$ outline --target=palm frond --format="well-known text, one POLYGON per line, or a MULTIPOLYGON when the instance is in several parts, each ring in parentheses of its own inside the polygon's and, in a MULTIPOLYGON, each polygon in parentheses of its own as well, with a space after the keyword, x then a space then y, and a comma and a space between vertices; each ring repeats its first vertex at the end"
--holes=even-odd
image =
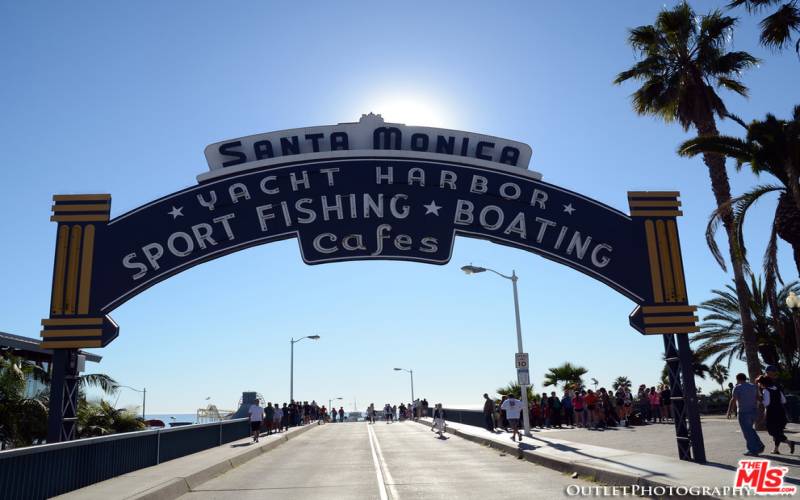
POLYGON ((761 30, 760 42, 765 46, 775 49, 782 49, 788 46, 792 40, 792 32, 800 31, 800 9, 792 2, 788 2, 780 7, 776 12, 762 20, 760 24, 761 30))

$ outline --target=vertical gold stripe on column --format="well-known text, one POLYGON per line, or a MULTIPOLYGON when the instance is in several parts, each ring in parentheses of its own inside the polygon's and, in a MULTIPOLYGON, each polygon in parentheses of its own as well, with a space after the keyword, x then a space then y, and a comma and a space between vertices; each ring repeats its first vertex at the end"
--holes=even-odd
POLYGON ((76 225, 71 228, 69 251, 69 256, 66 277, 66 289, 64 305, 64 313, 68 315, 76 314, 76 307, 77 285, 79 268, 80 248, 82 232, 81 226, 76 225))
POLYGON ((80 270, 80 277, 78 301, 78 314, 88 314, 89 310, 89 306, 93 259, 93 255, 95 231, 95 226, 91 224, 85 227, 82 248, 82 256, 80 270))
POLYGON ((657 249, 654 225, 651 220, 647 220, 644 224, 646 233, 647 246, 653 291, 653 294, 655 303, 663 303, 663 296, 660 270, 657 253, 657 249))
POLYGON ((662 274, 665 297, 667 302, 676 302, 676 296, 673 278, 673 271, 670 261, 669 248, 669 244, 666 233, 664 221, 659 219, 656 223, 656 228, 658 239, 658 246, 660 261, 662 268, 662 274))
POLYGON ((685 281, 683 269, 682 267, 681 256, 677 234, 677 228, 674 220, 669 220, 667 223, 667 229, 669 238, 671 258, 677 298, 678 302, 683 302, 687 300, 685 281))
POLYGON ((51 303, 51 315, 61 315, 63 312, 64 287, 67 252, 69 241, 69 225, 61 225, 58 231, 56 250, 56 258, 51 303))

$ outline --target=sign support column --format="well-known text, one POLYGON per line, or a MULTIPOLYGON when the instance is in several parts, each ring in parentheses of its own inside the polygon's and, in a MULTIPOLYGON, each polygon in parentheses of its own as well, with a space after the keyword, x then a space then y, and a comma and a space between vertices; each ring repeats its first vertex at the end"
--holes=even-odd
POLYGON ((637 226, 638 237, 645 243, 649 263, 651 287, 651 294, 646 303, 635 310, 630 319, 631 325, 643 334, 660 334, 664 336, 665 359, 669 373, 671 396, 679 459, 702 463, 706 461, 703 436, 698 408, 691 349, 687 334, 700 331, 696 324, 698 318, 695 314, 697 308, 688 304, 687 294, 676 218, 682 215, 678 192, 628 192, 632 220, 637 226))

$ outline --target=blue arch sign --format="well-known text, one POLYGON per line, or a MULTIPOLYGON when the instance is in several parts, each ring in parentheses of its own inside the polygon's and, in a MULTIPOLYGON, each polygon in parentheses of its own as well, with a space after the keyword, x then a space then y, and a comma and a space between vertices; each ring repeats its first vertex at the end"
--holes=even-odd
POLYGON ((241 249, 295 237, 303 261, 311 265, 342 261, 385 259, 444 264, 450 261, 456 236, 478 238, 531 252, 572 268, 603 283, 632 300, 637 305, 629 320, 634 329, 647 334, 696 332, 694 308, 688 304, 676 220, 681 213, 677 192, 629 192, 629 214, 592 199, 541 180, 541 175, 526 168, 532 152, 526 144, 472 133, 385 123, 377 115, 365 115, 359 123, 281 131, 212 144, 206 150, 210 171, 198 177, 198 183, 110 219, 111 195, 55 195, 52 219, 58 223, 50 317, 43 321, 42 346, 57 349, 105 346, 117 336, 118 328, 108 314, 144 290, 184 270, 241 249))

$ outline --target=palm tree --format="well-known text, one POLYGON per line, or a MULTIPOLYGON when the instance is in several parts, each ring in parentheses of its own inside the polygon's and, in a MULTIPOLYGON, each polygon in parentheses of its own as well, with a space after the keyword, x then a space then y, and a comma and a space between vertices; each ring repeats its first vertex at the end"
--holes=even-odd
POLYGON ((585 368, 580 366, 575 366, 568 362, 566 362, 561 365, 549 369, 545 376, 544 386, 557 386, 559 382, 564 382, 565 388, 569 385, 574 385, 579 387, 583 384, 582 377, 589 371, 585 368))
POLYGON ((630 390, 629 389, 633 386, 629 378, 625 376, 619 376, 613 381, 612 386, 615 391, 621 388, 630 390))
POLYGON ((79 402, 77 415, 78 421, 78 436, 82 438, 99 436, 116 433, 121 433, 145 429, 145 423, 131 411, 116 409, 109 403, 102 399, 97 403, 92 403, 82 398, 79 402))
MULTIPOLYGON (((496 390, 497 394, 502 395, 513 395, 518 398, 522 397, 521 396, 521 389, 519 384, 514 381, 510 381, 506 386, 497 388, 496 390)), ((527 386, 527 390, 528 402, 533 401, 534 396, 532 386, 527 386)))
MULTIPOLYGON (((724 118, 731 116, 715 89, 720 87, 747 97, 747 89, 738 79, 740 73, 756 64, 759 60, 745 52, 729 52, 725 49, 736 20, 717 11, 698 17, 687 3, 682 3, 669 10, 661 10, 653 25, 640 26, 629 31, 629 43, 643 58, 632 67, 615 78, 617 84, 633 79, 643 81, 642 86, 633 93, 632 99, 635 111, 643 115, 654 115, 668 122, 677 120, 686 131, 693 126, 701 137, 717 136, 716 117, 724 118)), ((742 259, 736 247, 732 212, 729 203, 731 198, 729 181, 723 156, 713 153, 705 153, 703 160, 708 169, 717 207, 721 207, 722 221, 728 235, 729 247, 737 293, 742 305, 741 316, 748 370, 751 377, 755 377, 759 372, 758 360, 754 330, 745 306, 749 300, 742 259)))
MULTIPOLYGON (((692 369, 694 376, 705 380, 706 375, 710 373, 710 367, 702 361, 704 361, 700 356, 697 351, 692 353, 692 369)), ((661 375, 661 382, 665 384, 670 384, 669 375, 669 369, 667 364, 665 362, 661 375)), ((699 387, 696 392, 700 392, 699 387)))
POLYGON ((725 391, 724 383, 727 379, 729 375, 729 371, 728 368, 720 364, 711 366, 709 373, 712 379, 720 385, 721 391, 725 391))
MULTIPOLYGON (((712 366, 723 364, 729 369, 733 359, 742 359, 744 351, 738 300, 733 287, 728 285, 725 290, 712 290, 713 298, 700 304, 700 308, 708 312, 700 326, 701 331, 692 337, 692 344, 698 344, 695 352, 702 361, 710 361, 712 366)), ((775 325, 779 323, 784 331, 793 332, 793 319, 784 302, 790 291, 800 292, 800 287, 796 281, 786 285, 777 293, 779 304, 783 305, 775 314, 768 304, 767 294, 759 279, 751 277, 752 298, 749 306, 751 317, 755 325, 758 342, 758 350, 765 364, 783 364, 791 374, 798 374, 798 360, 794 355, 795 348, 793 335, 781 336, 775 325)))
MULTIPOLYGON (((760 24, 761 29, 760 42, 764 46, 775 49, 784 49, 792 43, 793 32, 800 33, 800 7, 797 0, 784 1, 780 0, 732 0, 728 7, 733 8, 744 5, 749 13, 754 13, 773 5, 782 4, 776 11, 762 20, 760 24)), ((795 44, 795 49, 800 55, 800 38, 795 44)))
POLYGON ((595 378, 593 376, 590 380, 596 391, 598 384, 599 386, 599 381, 595 378))
MULTIPOLYGON (((756 175, 766 172, 778 179, 781 184, 758 186, 741 196, 731 200, 734 216, 734 227, 739 248, 744 249, 743 225, 748 211, 761 197, 771 193, 780 193, 764 258, 765 286, 768 301, 772 310, 779 310, 781 305, 777 303, 776 284, 781 281, 777 263, 777 237, 781 238, 792 246, 795 263, 800 275, 800 106, 795 106, 791 120, 781 120, 769 113, 764 121, 754 121, 747 126, 747 135, 745 139, 727 136, 709 137, 700 137, 687 141, 679 147, 679 154, 689 156, 709 152, 719 153, 736 160, 738 170, 745 164, 749 164, 756 175)), ((724 262, 714 240, 714 235, 721 219, 721 213, 719 209, 712 213, 706 232, 706 240, 713 254, 724 269, 724 262)))
POLYGON ((26 395, 26 382, 28 377, 40 379, 44 372, 39 366, 24 359, 11 355, 2 355, 0 359, 0 449, 30 445, 36 441, 45 439, 47 431, 47 412, 44 394, 38 394, 31 396, 26 395))

